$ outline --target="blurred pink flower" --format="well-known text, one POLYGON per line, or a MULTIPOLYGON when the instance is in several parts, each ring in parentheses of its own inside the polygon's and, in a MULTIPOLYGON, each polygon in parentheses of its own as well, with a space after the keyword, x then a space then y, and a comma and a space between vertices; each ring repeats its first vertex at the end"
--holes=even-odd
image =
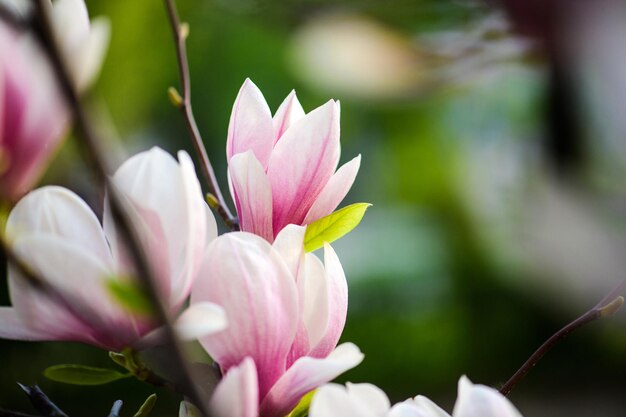
POLYGON ((502 395, 495 389, 482 385, 471 383, 467 377, 462 376, 458 384, 458 398, 451 416, 426 397, 419 396, 391 406, 389 400, 383 391, 371 384, 348 384, 344 387, 336 384, 329 384, 322 387, 318 390, 313 398, 309 412, 309 417, 341 417, 348 416, 371 417, 493 417, 522 417, 518 410, 502 395))
POLYGON ((42 52, 35 43, 34 39, 27 35, 14 33, 0 23, 0 200, 16 200, 28 191, 39 178, 63 137, 69 117, 68 111, 57 88, 53 74, 42 52))
POLYGON ((240 221, 241 230, 259 235, 271 242, 287 224, 305 225, 331 213, 345 197, 354 181, 360 165, 360 154, 335 172, 340 156, 339 103, 332 100, 305 115, 294 91, 290 93, 272 119, 270 110, 261 92, 248 78, 240 90, 232 110, 227 143, 227 154, 232 193, 240 221))
POLYGON ((211 302, 224 306, 229 327, 223 332, 200 338, 200 342, 225 373, 248 357, 254 361, 258 374, 259 411, 262 417, 283 417, 294 407, 303 395, 360 363, 363 356, 355 345, 346 343, 336 347, 345 323, 347 307, 347 285, 343 270, 335 253, 329 245, 325 245, 325 265, 314 254, 305 254, 303 249, 304 227, 292 225, 283 229, 272 246, 259 236, 244 232, 230 233, 219 237, 208 247, 199 276, 209 278, 196 280, 191 297, 191 306, 199 302, 211 302))
MULTIPOLYGON (((127 346, 135 345, 155 327, 147 316, 128 312, 107 291, 108 281, 130 279, 133 271, 106 204, 103 226, 83 200, 72 192, 62 187, 49 186, 32 191, 16 204, 8 219, 6 232, 16 253, 39 275, 61 291, 82 302, 94 316, 77 314, 30 286, 17 270, 9 268, 9 289, 13 307, 0 307, 0 337, 21 340, 53 340, 78 341, 117 351, 127 346)), ((206 243, 217 236, 216 222, 204 201, 191 159, 185 152, 178 152, 179 162, 160 149, 154 148, 131 157, 116 172, 112 178, 125 200, 157 275, 161 292, 172 314, 178 313, 188 295, 199 268, 206 243)), ((179 330, 190 338, 225 327, 223 311, 217 306, 202 302, 183 313, 179 320, 179 330)))
POLYGON ((108 45, 110 36, 110 23, 105 17, 97 17, 90 21, 87 8, 83 0, 55 0, 50 4, 52 20, 52 29, 62 52, 69 71, 77 89, 81 91, 85 90, 93 83, 101 68, 108 45))

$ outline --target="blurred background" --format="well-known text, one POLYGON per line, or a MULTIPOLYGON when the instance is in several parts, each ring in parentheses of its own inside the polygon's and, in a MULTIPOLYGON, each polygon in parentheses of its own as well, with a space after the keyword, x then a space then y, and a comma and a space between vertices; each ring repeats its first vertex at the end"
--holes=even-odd
MULTIPOLYGON (((373 204, 358 229, 335 244, 350 285, 350 308, 343 340, 355 342, 367 356, 364 362, 339 380, 376 383, 395 401, 423 393, 452 410, 458 378, 465 373, 475 382, 495 386, 502 385, 547 337, 590 307, 621 281, 626 273, 626 117, 626 70, 622 47, 626 38, 626 14, 620 3, 600 2, 586 8, 574 1, 507 0, 502 3, 453 0, 179 0, 180 15, 191 27, 188 43, 194 112, 220 181, 226 189, 225 142, 231 107, 246 76, 258 84, 273 111, 293 88, 307 112, 332 98, 341 100, 342 163, 361 153, 363 157, 360 174, 345 204, 364 201, 373 204)), ((167 99, 167 87, 179 85, 174 48, 163 4, 158 1, 86 0, 92 16, 106 15, 112 24, 112 38, 105 65, 89 101, 115 152, 130 154, 157 145, 172 151, 192 148, 181 117, 167 99)), ((526 417, 616 417, 626 415, 626 311, 582 329, 554 348, 509 396, 526 417)), ((31 410, 15 382, 38 384, 70 415, 106 415, 114 399, 123 399, 127 416, 155 389, 130 379, 99 387, 74 387, 45 380, 40 371, 59 362, 114 367, 105 352, 78 344, 0 342, 0 405, 11 409, 31 410)), ((98 195, 70 137, 42 181, 71 187, 98 208, 98 195)), ((177 416, 178 398, 158 389, 159 400, 153 416, 177 416)), ((2 302, 7 305, 6 287, 1 289, 2 302)))

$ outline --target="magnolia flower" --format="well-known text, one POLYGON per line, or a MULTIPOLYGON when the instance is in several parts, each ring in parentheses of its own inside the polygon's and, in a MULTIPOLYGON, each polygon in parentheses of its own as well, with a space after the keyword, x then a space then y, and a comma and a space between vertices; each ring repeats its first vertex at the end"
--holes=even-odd
MULTIPOLYGON (((78 341, 117 351, 140 342, 156 326, 148 317, 131 313, 120 306, 107 289, 110 280, 128 280, 132 274, 132 265, 112 221, 107 203, 104 209, 104 221, 102 225, 84 201, 72 192, 62 187, 48 186, 33 191, 20 200, 10 214, 5 231, 16 253, 42 278, 89 309, 88 314, 73 311, 32 287, 16 269, 10 268, 8 274, 10 295, 13 307, 0 307, 0 337, 21 340, 53 340, 78 341)), ((198 271, 206 243, 217 236, 216 222, 204 201, 191 159, 185 152, 178 152, 179 163, 159 148, 132 156, 119 168, 112 179, 125 201, 158 278, 159 289, 172 314, 178 313, 189 292, 198 271)), ((181 315, 179 329, 191 337, 221 329, 225 326, 223 311, 215 305, 201 302, 181 315)))
POLYGON ((254 361, 258 375, 258 390, 259 410, 261 417, 283 417, 294 407, 303 395, 360 363, 363 356, 356 346, 347 342, 335 348, 345 324, 347 305, 347 286, 345 276, 336 254, 329 245, 325 244, 324 265, 315 255, 303 253, 304 227, 292 225, 282 230, 272 245, 259 236, 244 232, 236 232, 220 236, 209 245, 201 267, 200 276, 209 278, 196 280, 191 297, 191 305, 201 302, 211 302, 224 306, 228 320, 228 327, 225 331, 199 339, 201 344, 220 366, 223 372, 227 372, 248 357, 254 361))
POLYGON ((473 384, 464 376, 459 379, 458 390, 458 398, 451 416, 427 398, 422 395, 395 405, 391 408, 389 400, 383 391, 371 384, 348 384, 344 387, 336 384, 328 384, 318 390, 313 398, 309 412, 309 417, 341 417, 348 416, 371 417, 521 417, 521 415, 509 401, 495 389, 483 385, 473 384))
POLYGON ((80 92, 91 86, 101 67, 110 37, 110 25, 108 19, 101 17, 95 18, 90 22, 88 12, 84 0, 56 0, 50 3, 52 22, 52 29, 76 87, 80 92))
POLYGON ((305 225, 331 213, 344 198, 354 181, 360 165, 360 154, 335 172, 340 156, 339 103, 332 100, 307 114, 303 110, 294 92, 290 93, 281 105, 273 118, 261 92, 248 78, 240 90, 231 115, 227 144, 227 153, 231 190, 240 221, 241 230, 257 234, 271 242, 287 224, 305 225))
POLYGON ((51 69, 44 55, 32 37, 12 32, 0 23, 0 200, 16 200, 28 191, 38 179, 63 137, 69 114, 58 89, 51 69))
MULTIPOLYGON (((209 407, 214 417, 258 417, 258 388, 256 368, 254 362, 251 358, 246 358, 239 365, 231 367, 222 379, 215 389, 209 401, 209 407)), ((187 402, 182 402, 180 406, 179 417, 200 417, 200 414, 196 407, 187 402)))

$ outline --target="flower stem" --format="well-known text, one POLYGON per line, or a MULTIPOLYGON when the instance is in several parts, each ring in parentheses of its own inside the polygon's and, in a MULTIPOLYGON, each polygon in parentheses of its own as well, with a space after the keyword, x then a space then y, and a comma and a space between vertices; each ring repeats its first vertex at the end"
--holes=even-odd
POLYGON ((185 24, 181 24, 174 0, 165 0, 168 15, 174 38, 176 50, 182 94, 176 104, 182 113, 196 152, 200 162, 201 169, 210 193, 215 196, 218 203, 214 208, 222 218, 227 226, 232 230, 238 229, 238 222, 236 217, 232 215, 225 201, 217 180, 197 125, 193 112, 191 101, 190 73, 186 50, 186 39, 188 35, 189 27, 185 24))

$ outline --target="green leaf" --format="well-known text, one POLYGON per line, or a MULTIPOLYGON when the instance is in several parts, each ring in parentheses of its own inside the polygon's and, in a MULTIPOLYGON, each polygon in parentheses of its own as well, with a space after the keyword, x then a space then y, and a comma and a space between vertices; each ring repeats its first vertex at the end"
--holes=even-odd
POLYGON ((305 251, 311 252, 323 247, 325 241, 330 243, 342 237, 356 227, 360 222, 363 217, 366 210, 372 205, 368 203, 356 203, 343 208, 308 225, 306 231, 304 241, 305 251))
POLYGON ((68 384, 79 385, 101 385, 132 376, 130 373, 124 374, 112 369, 97 368, 93 367, 73 364, 65 364, 48 367, 43 373, 45 377, 51 380, 68 384))
POLYGON ((289 416, 290 417, 307 417, 309 409, 312 399, 315 394, 316 390, 313 390, 304 396, 297 405, 289 416))
POLYGON ((123 279, 113 278, 107 281, 107 288, 111 296, 123 307, 130 312, 135 313, 149 315, 152 311, 152 306, 150 301, 147 297, 142 288, 135 282, 129 279, 123 279))
POLYGON ((134 416, 135 417, 146 417, 150 412, 153 408, 156 402, 157 397, 156 394, 152 394, 145 400, 143 404, 134 416))

